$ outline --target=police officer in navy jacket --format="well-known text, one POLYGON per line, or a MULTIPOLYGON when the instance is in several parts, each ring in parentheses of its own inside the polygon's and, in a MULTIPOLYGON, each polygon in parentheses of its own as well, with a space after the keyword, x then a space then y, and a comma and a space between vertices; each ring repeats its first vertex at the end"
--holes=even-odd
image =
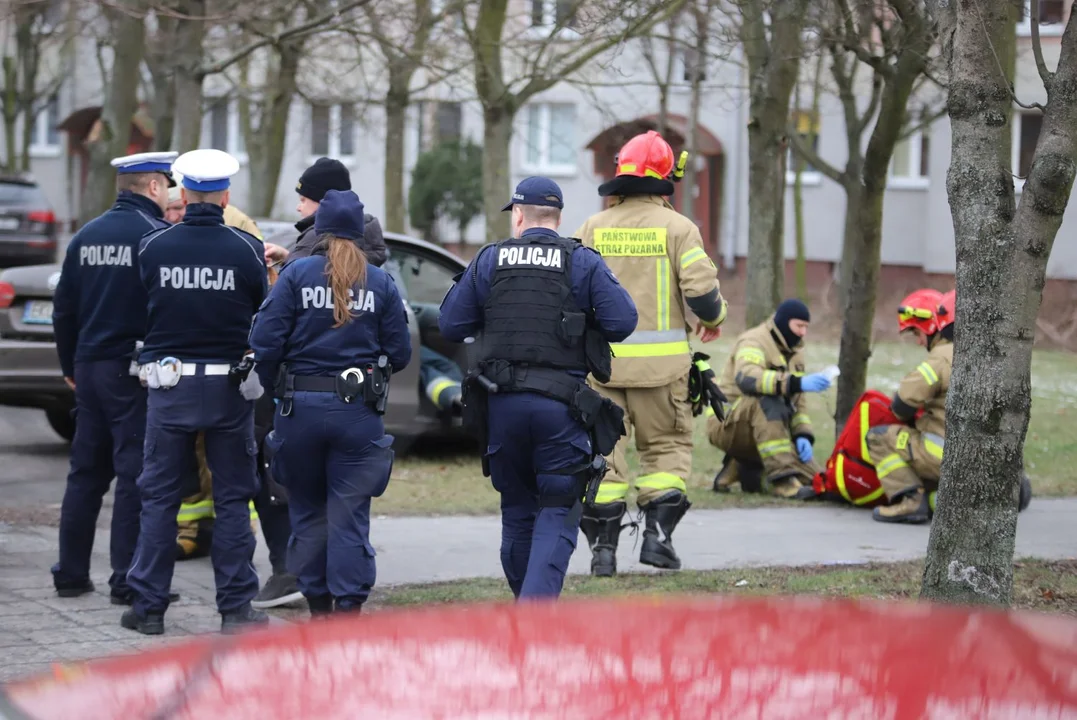
POLYGON ((258 313, 250 339, 262 385, 275 385, 279 401, 272 434, 266 440, 273 451, 272 474, 287 488, 294 540, 287 559, 313 615, 360 610, 376 580, 375 553, 369 537, 371 498, 380 496, 387 486, 393 462, 392 435, 385 435, 381 414, 387 388, 383 370, 400 371, 409 363, 412 351, 403 302, 389 274, 369 263, 357 244, 364 234, 363 205, 354 191, 328 191, 317 210, 314 227, 320 242, 312 255, 287 264, 258 313))
POLYGON ((170 173, 176 152, 138 154, 114 159, 111 163, 117 170, 118 197, 112 208, 83 227, 70 241, 54 296, 53 329, 64 379, 75 391, 77 425, 71 448, 70 468, 61 511, 58 563, 52 568, 56 590, 61 597, 75 597, 94 590, 89 574, 96 524, 104 497, 114 476, 116 483, 110 542, 110 558, 113 572, 109 581, 113 603, 130 603, 131 594, 125 579, 139 534, 140 501, 136 481, 142 469, 142 445, 145 427, 146 391, 130 371, 137 343, 143 339, 146 320, 146 295, 138 276, 137 256, 140 238, 149 231, 168 226, 162 219, 170 185, 174 185, 170 173))
POLYGON ((458 342, 479 333, 476 363, 498 392, 489 394, 486 459, 493 484, 501 495, 503 529, 500 561, 515 597, 559 596, 569 561, 575 548, 582 509, 579 469, 595 459, 596 449, 572 399, 588 392, 585 382, 590 366, 582 337, 584 316, 605 341, 608 367, 608 342, 620 342, 634 331, 638 319, 635 305, 597 252, 573 240, 558 236, 563 200, 560 188, 549 178, 530 177, 521 182, 504 210, 511 210, 514 238, 484 248, 461 276, 442 302, 439 326, 444 338, 458 342))
POLYGON ((146 634, 162 634, 176 555, 177 514, 183 495, 182 473, 190 459, 197 433, 204 430, 207 462, 212 474, 216 532, 211 550, 223 633, 236 631, 248 625, 268 622, 268 616, 249 605, 259 589, 252 561, 255 544, 248 507, 258 488, 253 420, 253 393, 241 393, 239 366, 244 357, 253 315, 268 293, 263 243, 250 234, 224 224, 222 212, 228 201, 229 178, 239 170, 238 161, 223 151, 207 149, 188 152, 176 159, 175 170, 181 174, 186 211, 182 223, 145 235, 139 251, 140 277, 148 295, 148 323, 139 369, 149 388, 143 474, 139 482, 142 498, 141 533, 127 582, 136 593, 134 605, 121 619, 122 626, 146 634))

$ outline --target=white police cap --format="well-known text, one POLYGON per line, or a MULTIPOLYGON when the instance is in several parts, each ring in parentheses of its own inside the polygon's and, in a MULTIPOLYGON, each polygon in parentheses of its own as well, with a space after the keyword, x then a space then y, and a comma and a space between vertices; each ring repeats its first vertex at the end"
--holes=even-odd
POLYGON ((117 173, 121 174, 138 173, 162 173, 168 177, 170 186, 175 184, 170 174, 171 168, 178 155, 176 152, 150 152, 148 153, 141 153, 115 158, 110 161, 111 166, 117 169, 117 173))
POLYGON ((174 162, 174 171, 181 175, 183 187, 198 192, 214 192, 227 189, 230 185, 230 178, 238 172, 240 167, 238 160, 226 152, 215 149, 198 149, 180 155, 174 162))

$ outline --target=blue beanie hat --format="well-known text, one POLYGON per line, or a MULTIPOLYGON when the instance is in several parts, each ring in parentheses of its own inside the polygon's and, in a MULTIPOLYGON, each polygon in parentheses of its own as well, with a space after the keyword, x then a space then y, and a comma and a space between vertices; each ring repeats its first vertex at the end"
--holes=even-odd
POLYGON ((355 242, 362 240, 364 231, 364 206, 355 192, 350 190, 343 191, 327 190, 315 214, 315 232, 317 236, 328 235, 351 240, 355 242))

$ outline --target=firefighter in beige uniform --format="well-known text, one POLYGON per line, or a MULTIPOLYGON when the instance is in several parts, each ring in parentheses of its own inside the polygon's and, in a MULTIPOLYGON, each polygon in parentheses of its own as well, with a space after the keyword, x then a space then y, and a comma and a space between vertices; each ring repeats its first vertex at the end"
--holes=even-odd
MULTIPOLYGON (((626 431, 634 427, 641 472, 635 483, 638 492, 637 503, 646 520, 640 562, 660 568, 679 569, 681 563, 671 544, 672 531, 689 508, 685 485, 691 471, 693 418, 688 396, 688 376, 692 361, 684 309, 685 302, 700 320, 697 330, 705 341, 715 338, 728 309, 718 289, 717 270, 703 248, 698 227, 674 210, 663 196, 673 195, 673 174, 683 172, 684 154, 676 171, 672 149, 658 133, 651 131, 628 140, 618 155, 617 177, 599 188, 599 195, 613 198, 610 207, 590 218, 575 234, 584 244, 597 250, 633 298, 639 315, 637 330, 622 343, 613 344, 612 376, 606 385, 591 379, 592 387, 624 408, 626 431)), ((624 435, 618 443, 593 504, 585 504, 581 526, 593 553, 592 574, 605 577, 616 573, 616 551, 629 488, 624 435)))
POLYGON ((726 418, 720 422, 710 407, 706 408, 708 440, 726 453, 722 468, 715 479, 714 490, 722 492, 738 481, 745 492, 759 492, 764 484, 773 495, 789 498, 797 497, 805 484, 810 495, 810 482, 817 471, 813 457, 814 435, 804 393, 825 391, 832 382, 823 374, 804 375, 803 339, 810 323, 810 314, 806 304, 790 298, 781 303, 772 317, 739 336, 720 378, 719 387, 730 403, 726 418))

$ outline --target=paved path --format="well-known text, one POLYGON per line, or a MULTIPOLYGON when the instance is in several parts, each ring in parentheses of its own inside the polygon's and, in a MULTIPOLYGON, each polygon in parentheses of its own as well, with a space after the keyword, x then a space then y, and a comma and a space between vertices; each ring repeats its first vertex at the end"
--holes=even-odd
MULTIPOLYGON (((56 531, 53 527, 0 525, 0 680, 48 669, 48 664, 128 652, 188 635, 218 631, 220 618, 215 612, 212 572, 207 559, 178 563, 174 588, 183 598, 167 612, 165 638, 146 638, 117 626, 122 609, 109 604, 107 594, 107 531, 99 531, 95 547, 93 577, 98 593, 73 600, 55 597, 48 569, 56 556, 56 531)), ((690 511, 674 535, 686 569, 712 569, 746 566, 898 561, 922 557, 926 548, 929 528, 884 526, 870 520, 866 512, 838 507, 800 507, 690 511)), ((373 541, 378 554, 379 585, 439 581, 473 577, 501 577, 499 558, 500 526, 497 517, 377 518, 373 524, 373 541)), ((1077 557, 1077 498, 1035 500, 1019 520, 1017 555, 1052 559, 1077 557)), ((652 570, 638 564, 638 548, 626 531, 622 537, 618 566, 624 571, 652 570)), ((589 555, 583 537, 569 567, 572 573, 588 573, 589 555)), ((255 562, 261 572, 268 572, 265 547, 260 542, 255 562)))

